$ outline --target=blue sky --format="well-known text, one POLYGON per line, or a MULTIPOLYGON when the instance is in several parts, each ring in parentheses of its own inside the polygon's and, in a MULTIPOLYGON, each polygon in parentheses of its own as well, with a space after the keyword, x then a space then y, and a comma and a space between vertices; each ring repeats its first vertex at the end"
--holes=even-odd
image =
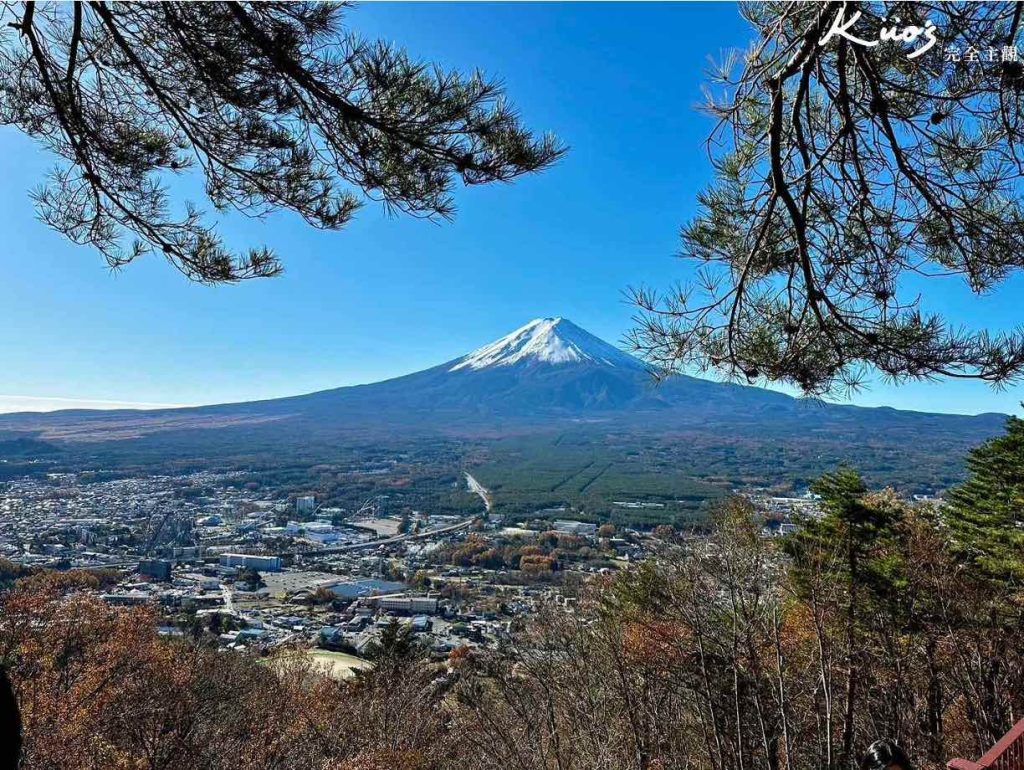
MULTIPOLYGON (((460 190, 458 217, 448 225, 390 217, 370 202, 347 229, 329 234, 312 230, 288 213, 257 221, 233 217, 220 220, 222 233, 233 247, 265 243, 281 254, 287 271, 281 278, 213 288, 192 285, 154 254, 112 275, 95 251, 73 246, 35 220, 28 192, 55 161, 14 129, 0 129, 0 229, 3 233, 0 322, 8 330, 0 349, 0 411, 139 403, 147 405, 209 403, 272 397, 383 379, 451 359, 539 316, 560 315, 615 343, 629 327, 632 310, 623 300, 622 289, 640 283, 663 287, 690 274, 688 264, 675 258, 678 228, 692 214, 695 194, 711 177, 702 144, 711 124, 695 111, 709 56, 746 43, 748 33, 733 4, 606 4, 374 3, 350 11, 349 24, 362 35, 396 41, 418 56, 464 70, 477 67, 501 79, 530 127, 555 131, 572 148, 567 158, 549 172, 508 185, 460 190)), ((1021 387, 996 393, 980 383, 874 385, 853 399, 855 403, 951 412, 1020 411, 1021 387)), ((964 324, 1006 329, 1019 323, 1022 282, 1017 278, 995 294, 976 301, 955 282, 928 284, 927 305, 964 324)))

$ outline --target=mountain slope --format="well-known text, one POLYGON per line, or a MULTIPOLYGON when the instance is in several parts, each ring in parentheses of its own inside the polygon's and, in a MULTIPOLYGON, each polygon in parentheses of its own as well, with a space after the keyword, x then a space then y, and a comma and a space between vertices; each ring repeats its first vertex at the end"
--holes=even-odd
POLYGON ((762 389, 680 376, 657 385, 644 364, 563 318, 536 319, 493 343, 433 368, 382 382, 272 400, 181 409, 144 411, 72 411, 38 414, 0 415, 0 432, 14 438, 27 435, 46 440, 81 442, 132 439, 155 434, 189 432, 189 440, 201 448, 203 432, 244 431, 259 434, 262 441, 308 440, 312 437, 344 437, 356 430, 440 432, 468 435, 512 433, 583 423, 654 432, 685 431, 726 439, 815 436, 837 441, 879 441, 895 446, 907 441, 952 442, 958 446, 975 444, 1001 430, 1005 416, 989 414, 973 417, 819 404, 762 389))

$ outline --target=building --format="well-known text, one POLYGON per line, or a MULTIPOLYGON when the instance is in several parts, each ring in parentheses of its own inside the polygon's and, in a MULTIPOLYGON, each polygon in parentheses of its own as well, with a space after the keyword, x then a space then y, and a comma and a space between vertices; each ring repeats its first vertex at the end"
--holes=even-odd
POLYGON ((107 603, 113 605, 125 606, 145 604, 154 601, 155 597, 150 594, 136 590, 124 591, 101 594, 100 598, 107 603))
POLYGON ((438 598, 430 597, 400 596, 392 595, 373 598, 369 601, 376 603, 381 610, 421 615, 428 614, 436 614, 438 607, 438 598))
POLYGON ((304 496, 300 496, 296 498, 295 507, 297 513, 302 514, 313 515, 316 510, 316 498, 312 495, 308 495, 304 496))
POLYGON ((590 537, 594 536, 597 531, 597 524, 572 520, 554 520, 553 527, 556 531, 568 534, 572 534, 590 537))
POLYGON ((278 572, 281 568, 281 558, 276 556, 243 554, 235 553, 225 553, 220 555, 220 565, 227 567, 239 567, 261 571, 278 572))
POLYGON ((317 512, 316 516, 318 520, 332 523, 336 518, 341 516, 344 512, 343 508, 333 507, 321 507, 317 512))
POLYGON ((189 573, 181 576, 181 581, 185 583, 193 585, 203 591, 216 591, 220 589, 220 581, 217 577, 209 576, 198 573, 189 573))
POLYGON ((138 567, 138 572, 142 575, 158 580, 165 581, 170 579, 171 575, 171 562, 165 560, 153 559, 141 560, 138 567))
POLYGON ((384 594, 391 595, 407 588, 403 583, 392 581, 386 581, 369 578, 367 579, 342 581, 326 586, 340 598, 350 600, 384 594))
POLYGON ((320 629, 318 635, 318 643, 320 647, 329 649, 335 647, 342 646, 345 642, 345 634, 343 630, 337 627, 332 627, 328 626, 320 629))
POLYGON ((262 640, 269 636, 269 632, 261 628, 246 628, 239 631, 235 638, 235 642, 242 643, 257 642, 262 640))
POLYGON ((307 539, 314 540, 321 543, 336 543, 341 537, 341 532, 335 529, 331 524, 322 522, 310 522, 303 526, 303 534, 307 539))

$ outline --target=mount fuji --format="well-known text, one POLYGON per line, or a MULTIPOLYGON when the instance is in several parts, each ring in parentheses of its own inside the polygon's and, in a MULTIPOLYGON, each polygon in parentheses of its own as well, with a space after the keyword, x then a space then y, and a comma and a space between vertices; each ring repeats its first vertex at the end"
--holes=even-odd
POLYGON ((530 366, 542 364, 594 364, 627 369, 644 369, 642 363, 565 319, 557 317, 536 319, 496 341, 474 351, 456 362, 449 370, 453 372, 465 369, 479 370, 488 368, 521 365, 530 366))
POLYGON ((630 447, 658 441, 685 442, 698 461, 712 449, 720 455, 741 444, 748 454, 848 458, 851 447, 876 459, 879 466, 911 470, 924 452, 958 467, 965 450, 1002 431, 1005 414, 950 415, 810 402, 773 391, 680 375, 657 383, 645 364, 564 318, 537 318, 498 340, 432 368, 385 381, 272 400, 178 409, 101 411, 78 410, 0 415, 0 458, 3 445, 75 446, 129 444, 161 451, 171 445, 195 458, 226 453, 244 454, 251 446, 270 453, 282 447, 337 447, 370 438, 381 445, 412 436, 460 441, 587 430, 612 444, 628 433, 630 447))

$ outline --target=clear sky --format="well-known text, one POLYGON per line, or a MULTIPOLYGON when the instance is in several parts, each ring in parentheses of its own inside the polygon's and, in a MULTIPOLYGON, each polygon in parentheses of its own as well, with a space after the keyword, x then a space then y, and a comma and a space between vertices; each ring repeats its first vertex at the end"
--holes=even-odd
MULTIPOLYGON (((690 265, 675 258, 678 228, 693 212, 695 194, 711 177, 702 145, 711 123, 696 112, 708 58, 747 42, 748 32, 733 3, 703 4, 374 3, 356 7, 348 17, 354 31, 400 43, 416 55, 465 71, 477 67, 501 79, 530 127, 555 131, 572 148, 565 161, 543 174, 508 185, 461 190, 457 220, 449 225, 387 217, 378 205, 369 203, 346 230, 317 232, 289 213, 259 221, 223 218, 221 231, 233 247, 267 243, 282 256, 287 272, 280 278, 212 288, 190 284, 155 254, 112 275, 95 252, 66 242, 35 219, 28 193, 55 161, 12 128, 0 129, 0 230, 3 234, 0 322, 7 331, 0 346, 0 411, 86 406, 192 404, 267 398, 383 379, 452 359, 539 316, 562 315, 611 342, 621 341, 633 314, 621 291, 640 282, 662 287, 689 276, 690 265)), ((949 412, 1021 411, 1022 387, 996 392, 979 383, 875 385, 853 399, 857 403, 949 412)), ((953 282, 928 285, 927 307, 946 312, 957 323, 1007 329, 1020 323, 1023 282, 1018 279, 979 301, 953 282)))

